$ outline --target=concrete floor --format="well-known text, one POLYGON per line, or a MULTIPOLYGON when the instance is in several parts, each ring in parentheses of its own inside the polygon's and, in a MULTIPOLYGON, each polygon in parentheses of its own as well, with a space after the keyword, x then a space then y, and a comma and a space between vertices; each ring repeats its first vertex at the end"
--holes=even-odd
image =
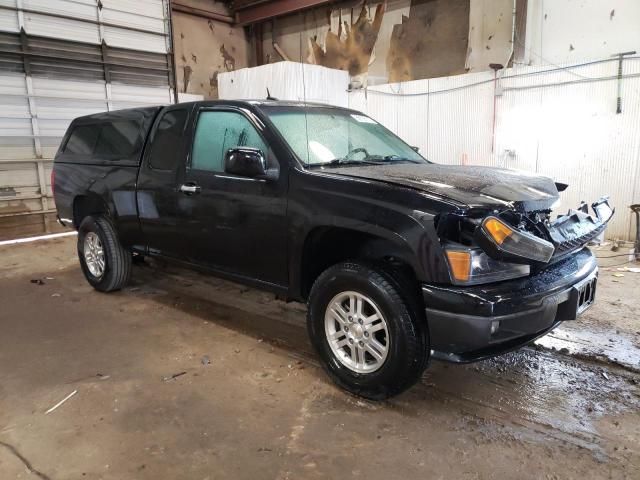
POLYGON ((357 399, 333 387, 319 366, 307 340, 302 306, 275 301, 271 296, 208 277, 148 263, 135 268, 133 284, 121 293, 101 294, 92 290, 82 277, 75 256, 75 237, 0 248, 0 478, 81 479, 238 479, 365 478, 370 479, 477 478, 640 478, 640 327, 637 322, 639 273, 614 278, 615 268, 602 271, 597 305, 578 321, 570 323, 536 347, 530 347, 497 359, 463 367, 433 362, 418 385, 390 402, 374 403, 357 399), (50 414, 45 411, 76 390, 76 394, 50 414))

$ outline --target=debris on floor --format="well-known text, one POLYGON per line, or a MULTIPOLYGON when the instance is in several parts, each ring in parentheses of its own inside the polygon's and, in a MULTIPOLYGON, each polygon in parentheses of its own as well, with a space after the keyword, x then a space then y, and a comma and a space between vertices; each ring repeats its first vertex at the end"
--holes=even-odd
POLYGON ((46 415, 53 412, 76 394, 77 394, 77 390, 75 390, 72 392, 59 402, 46 411, 45 414, 46 415))
POLYGON ((176 373, 172 375, 167 377, 163 377, 163 381, 165 381, 165 382, 173 380, 183 375, 186 375, 187 372, 185 371, 181 371, 183 372, 176 373))
POLYGON ((630 272, 635 273, 640 273, 640 268, 636 267, 624 267, 620 268, 617 268, 618 271, 630 272))

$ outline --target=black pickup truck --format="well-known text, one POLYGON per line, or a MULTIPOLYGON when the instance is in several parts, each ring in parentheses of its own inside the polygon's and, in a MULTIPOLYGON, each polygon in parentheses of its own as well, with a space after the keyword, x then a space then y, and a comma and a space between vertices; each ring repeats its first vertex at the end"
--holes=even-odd
POLYGON ((274 293, 285 299, 308 302, 308 333, 329 375, 344 389, 377 400, 397 394, 417 381, 431 357, 460 363, 479 360, 520 347, 555 328, 562 320, 574 319, 594 302, 598 264, 585 245, 603 232, 613 212, 605 198, 552 219, 551 212, 565 186, 539 175, 502 169, 434 164, 371 118, 356 111, 324 105, 273 101, 210 101, 108 112, 73 120, 56 155, 52 181, 60 223, 78 230, 78 254, 85 277, 98 290, 107 292, 123 288, 131 274, 132 255, 160 256, 274 293))

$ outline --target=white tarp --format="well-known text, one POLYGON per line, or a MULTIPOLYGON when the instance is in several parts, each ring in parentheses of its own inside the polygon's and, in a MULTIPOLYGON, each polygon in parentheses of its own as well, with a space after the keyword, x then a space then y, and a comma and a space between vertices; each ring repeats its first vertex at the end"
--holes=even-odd
POLYGON ((280 62, 271 64, 222 73, 218 77, 219 98, 243 100, 252 99, 266 99, 268 87, 271 96, 281 100, 302 101, 324 103, 348 108, 349 102, 347 90, 349 82, 348 72, 315 65, 303 64, 296 62, 280 62))

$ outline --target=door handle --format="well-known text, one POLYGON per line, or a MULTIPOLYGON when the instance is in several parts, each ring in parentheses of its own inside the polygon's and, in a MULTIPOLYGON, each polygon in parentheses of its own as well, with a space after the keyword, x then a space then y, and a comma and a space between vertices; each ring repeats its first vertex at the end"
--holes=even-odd
POLYGON ((191 195, 200 193, 201 189, 201 187, 197 185, 192 183, 187 183, 189 184, 184 184, 180 186, 179 191, 187 195, 191 195))

